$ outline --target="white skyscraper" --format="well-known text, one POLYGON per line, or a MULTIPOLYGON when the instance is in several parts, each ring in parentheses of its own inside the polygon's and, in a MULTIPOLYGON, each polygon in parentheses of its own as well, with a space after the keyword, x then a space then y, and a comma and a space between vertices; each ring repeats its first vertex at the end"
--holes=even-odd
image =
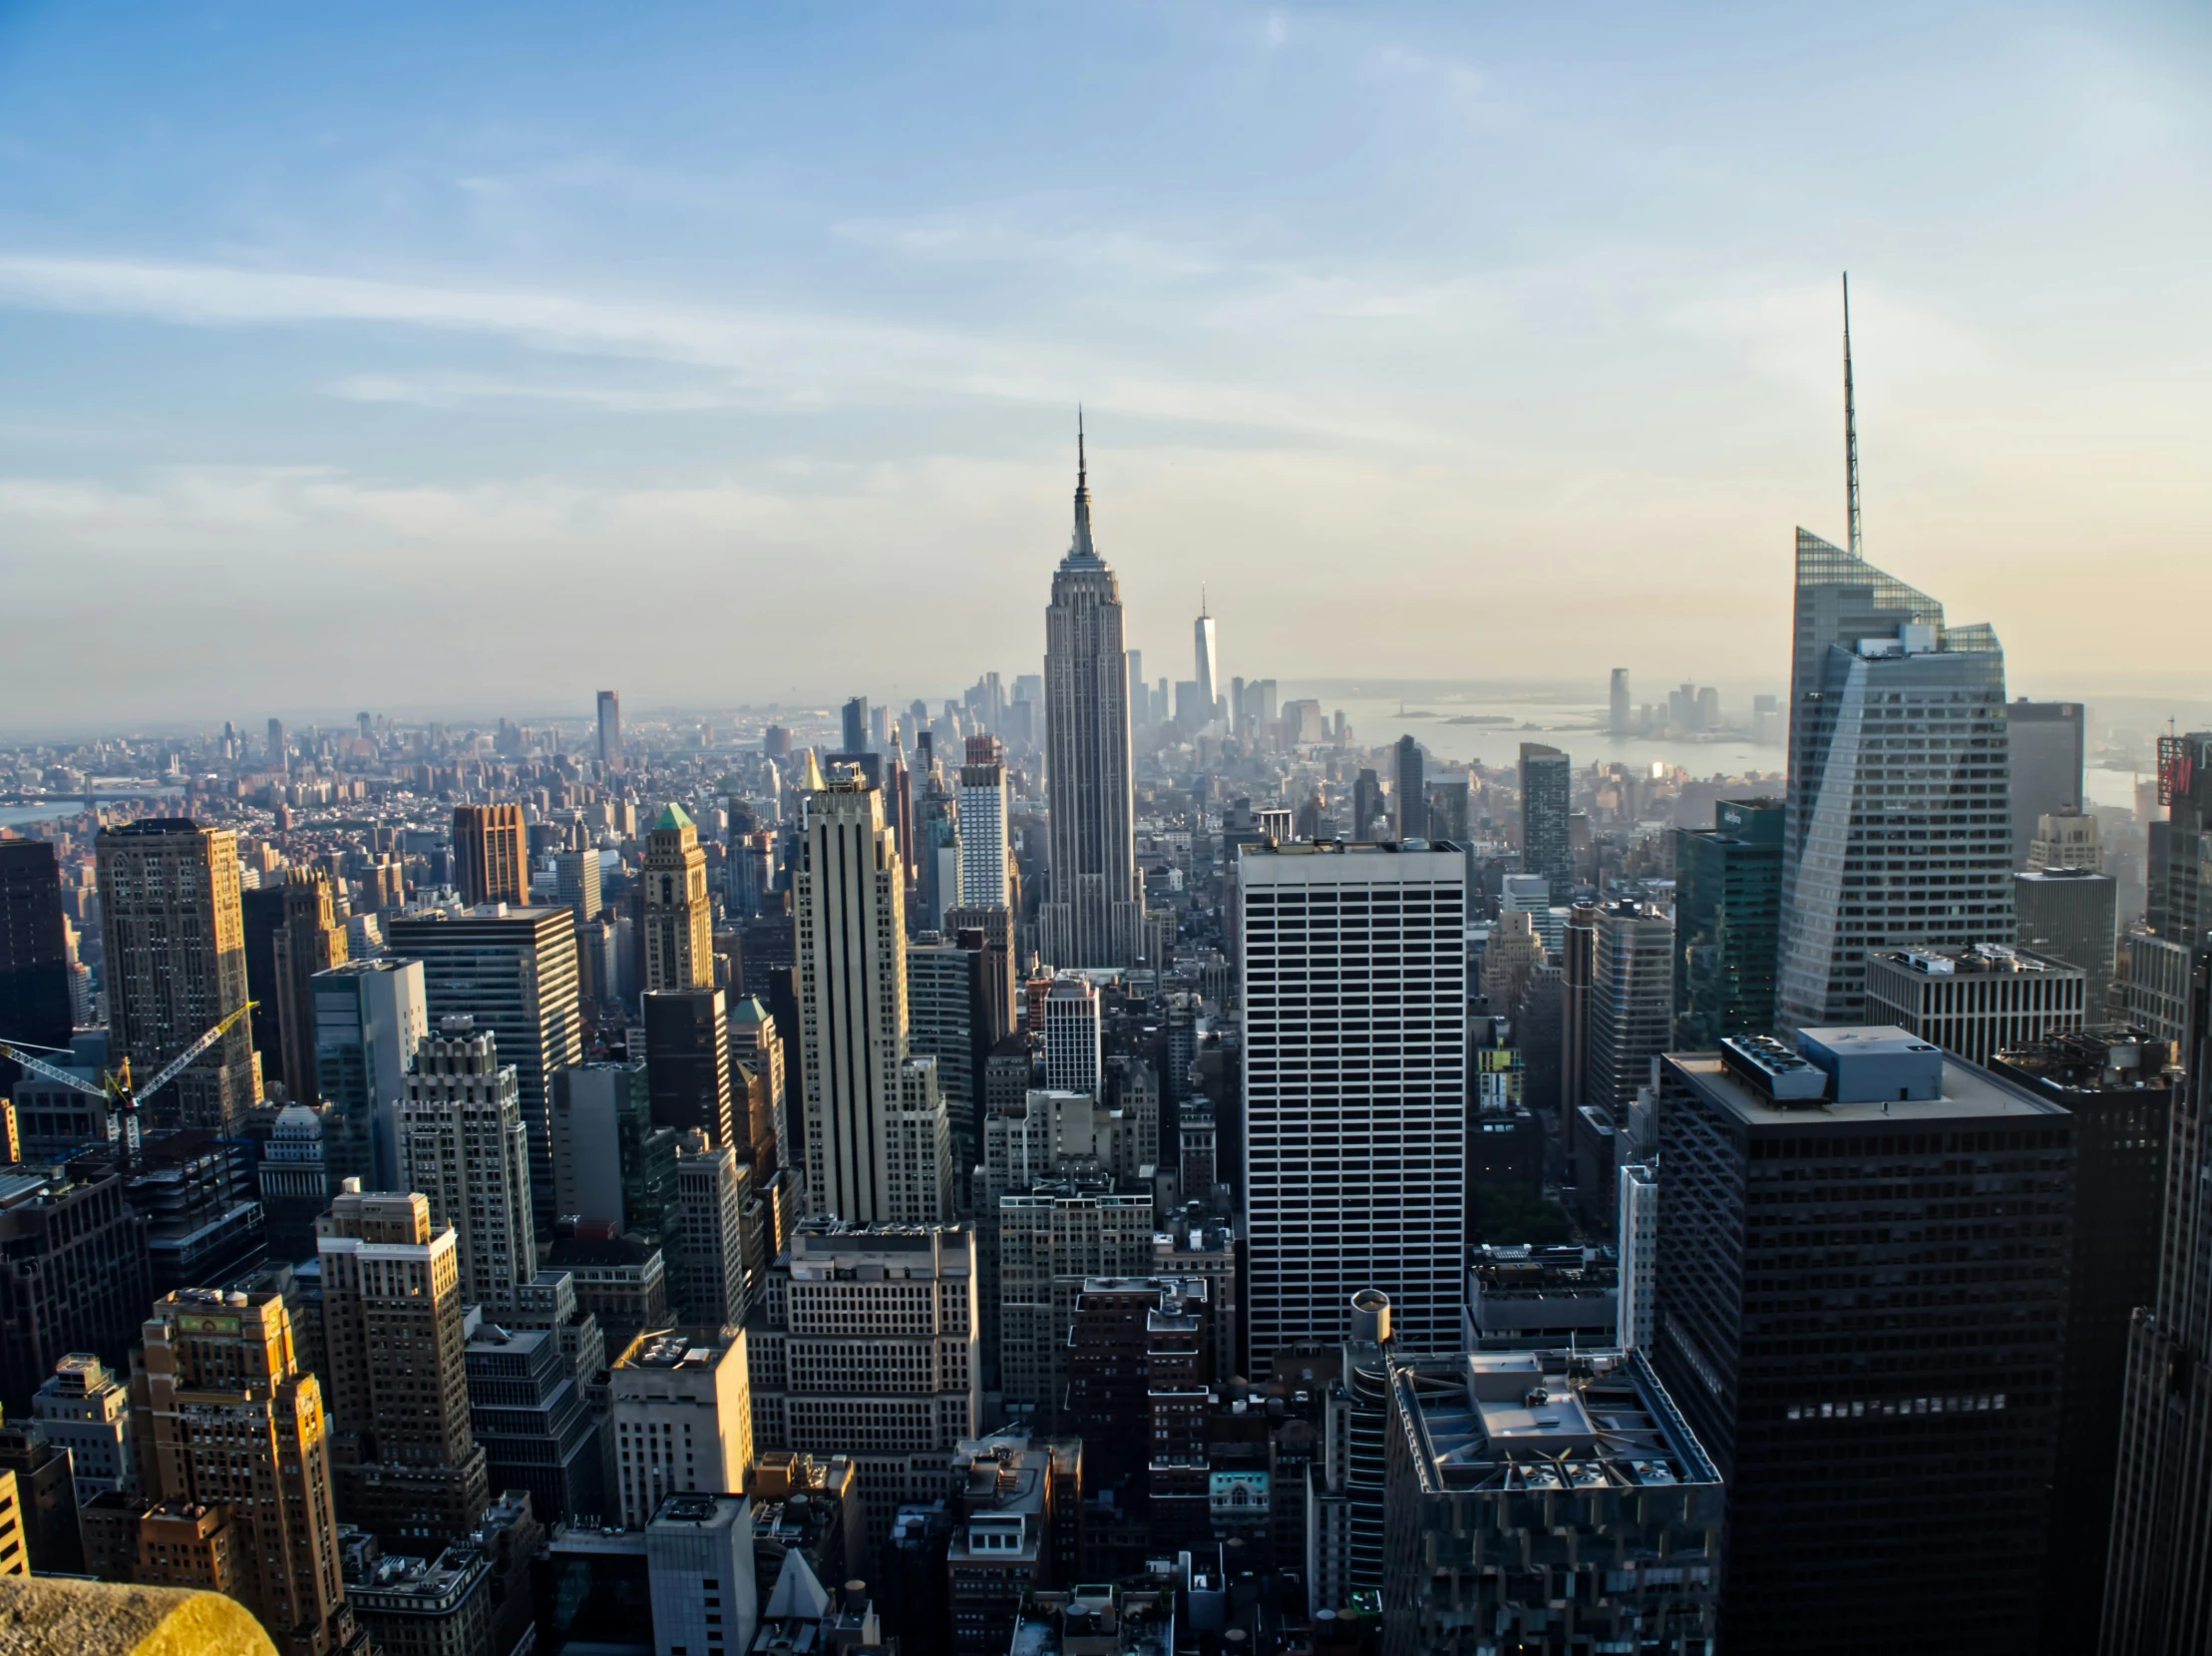
POLYGON ((1052 1089, 1098 1096, 1100 1082, 1102 1042, 1100 1004, 1097 989, 1081 977, 1063 976, 1054 982, 1043 1004, 1046 1086, 1052 1089))
POLYGON ((1049 965, 1065 968, 1134 966, 1140 951, 1143 911, 1135 860, 1128 671, 1118 583, 1092 543, 1087 475, 1079 431, 1079 469, 1073 545, 1053 578, 1045 661, 1047 803, 1050 817, 1050 888, 1039 912, 1040 951, 1049 965))
POLYGON ((1239 860, 1245 1038, 1243 1081, 1250 1268, 1248 1308, 1253 1373, 1265 1374, 1278 1350, 1294 1341, 1334 1337, 1353 1293, 1377 1287, 1389 1295, 1403 1345, 1409 1350, 1454 1350, 1464 1292, 1467 1089, 1466 860, 1460 852, 1332 843, 1244 845, 1239 860))
POLYGON ((618 1512, 624 1526, 643 1527, 669 1493, 739 1491, 753 1456, 754 1437, 745 1330, 733 1327, 683 1326, 640 1332, 609 1370, 610 1426, 616 1440, 618 1512))
POLYGON ((1619 1260, 1617 1342, 1623 1350, 1651 1347, 1654 1335, 1658 1193, 1656 1170, 1647 1163, 1632 1163, 1622 1166, 1618 1175, 1617 1243, 1619 1260))
POLYGON ((1202 591, 1202 612, 1194 624, 1196 682, 1198 698, 1210 717, 1217 706, 1222 682, 1219 669, 1215 619, 1207 613, 1202 591))
POLYGON ((849 1220, 933 1222, 948 1216, 942 1211, 915 1214, 917 1182, 902 1158, 918 1134, 915 1112, 945 1108, 930 1063, 926 1086, 904 1075, 909 1055, 903 866, 894 830, 884 821, 882 794, 853 771, 825 780, 809 755, 805 828, 793 878, 807 1189, 813 1207, 849 1220))
POLYGON ((1004 764, 995 737, 968 737, 966 762, 959 767, 956 797, 959 907, 974 909, 1010 907, 1008 871, 1007 795, 1004 764))
POLYGON ((466 1016, 443 1019, 439 1035, 423 1039, 396 1113, 401 1189, 427 1197, 433 1226, 451 1227, 457 1234, 462 1297, 494 1318, 516 1310, 518 1290, 537 1276, 529 1150, 515 1064, 499 1064, 493 1034, 477 1031, 466 1016))

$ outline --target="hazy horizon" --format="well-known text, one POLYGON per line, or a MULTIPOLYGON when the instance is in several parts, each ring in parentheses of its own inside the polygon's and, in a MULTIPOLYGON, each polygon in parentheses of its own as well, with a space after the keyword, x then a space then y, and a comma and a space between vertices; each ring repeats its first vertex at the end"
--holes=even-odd
POLYGON ((2211 20, 2185 6, 1886 7, 1792 18, 1672 6, 1474 16, 1453 8, 1166 7, 788 10, 385 7, 371 22, 268 5, 28 6, 0 14, 1 541, 12 608, 3 726, 17 733, 245 719, 302 708, 579 708, 609 684, 634 708, 946 695, 982 670, 1036 671, 1050 572, 1067 543, 1076 403, 1086 405, 1098 530, 1150 676, 1189 676, 1190 621, 1206 584, 1228 673, 1295 681, 1595 681, 1628 664, 1653 700, 1678 680, 1783 687, 1794 527, 1843 539, 1839 270, 1851 268, 1868 557, 2004 639, 2013 694, 2189 701, 2212 494, 2212 358, 2198 290, 2212 236, 2211 20))

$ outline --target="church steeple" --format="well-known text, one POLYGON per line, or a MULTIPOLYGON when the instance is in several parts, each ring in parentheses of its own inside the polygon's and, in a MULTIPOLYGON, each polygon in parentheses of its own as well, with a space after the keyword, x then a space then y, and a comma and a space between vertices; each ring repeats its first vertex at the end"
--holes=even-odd
POLYGON ((1094 562, 1098 560, 1092 541, 1082 414, 1079 405, 1078 418, 1078 482, 1074 500, 1074 535, 1069 557, 1073 560, 1094 562))

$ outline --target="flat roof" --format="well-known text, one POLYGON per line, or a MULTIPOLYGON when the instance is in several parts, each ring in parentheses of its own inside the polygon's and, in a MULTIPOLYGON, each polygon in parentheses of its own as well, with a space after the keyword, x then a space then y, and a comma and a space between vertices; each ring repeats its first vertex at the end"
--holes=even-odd
MULTIPOLYGON (((1714 1101, 1751 1125, 1778 1126, 1868 1122, 1907 1126, 1923 1121, 2064 1115, 2065 1109, 1949 1052, 1944 1053, 1942 1095, 1936 1099, 1872 1101, 1844 1103, 1806 1099, 1780 1104, 1750 1089, 1726 1070, 1719 1053, 1666 1053, 1666 1061, 1714 1101)), ((1916 1039, 1897 1031, 1900 1039, 1916 1039)))

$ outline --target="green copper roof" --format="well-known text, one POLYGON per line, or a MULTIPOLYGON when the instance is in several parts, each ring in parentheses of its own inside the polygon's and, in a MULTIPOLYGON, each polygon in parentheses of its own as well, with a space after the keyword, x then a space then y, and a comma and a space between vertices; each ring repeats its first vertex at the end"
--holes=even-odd
POLYGON ((683 828, 696 826, 693 819, 677 805, 672 802, 667 804, 654 824, 654 830, 679 830, 683 828))
POLYGON ((748 997, 737 1000, 729 1009, 726 1022, 744 1024, 761 1024, 767 1020, 768 1014, 757 998, 748 997))

